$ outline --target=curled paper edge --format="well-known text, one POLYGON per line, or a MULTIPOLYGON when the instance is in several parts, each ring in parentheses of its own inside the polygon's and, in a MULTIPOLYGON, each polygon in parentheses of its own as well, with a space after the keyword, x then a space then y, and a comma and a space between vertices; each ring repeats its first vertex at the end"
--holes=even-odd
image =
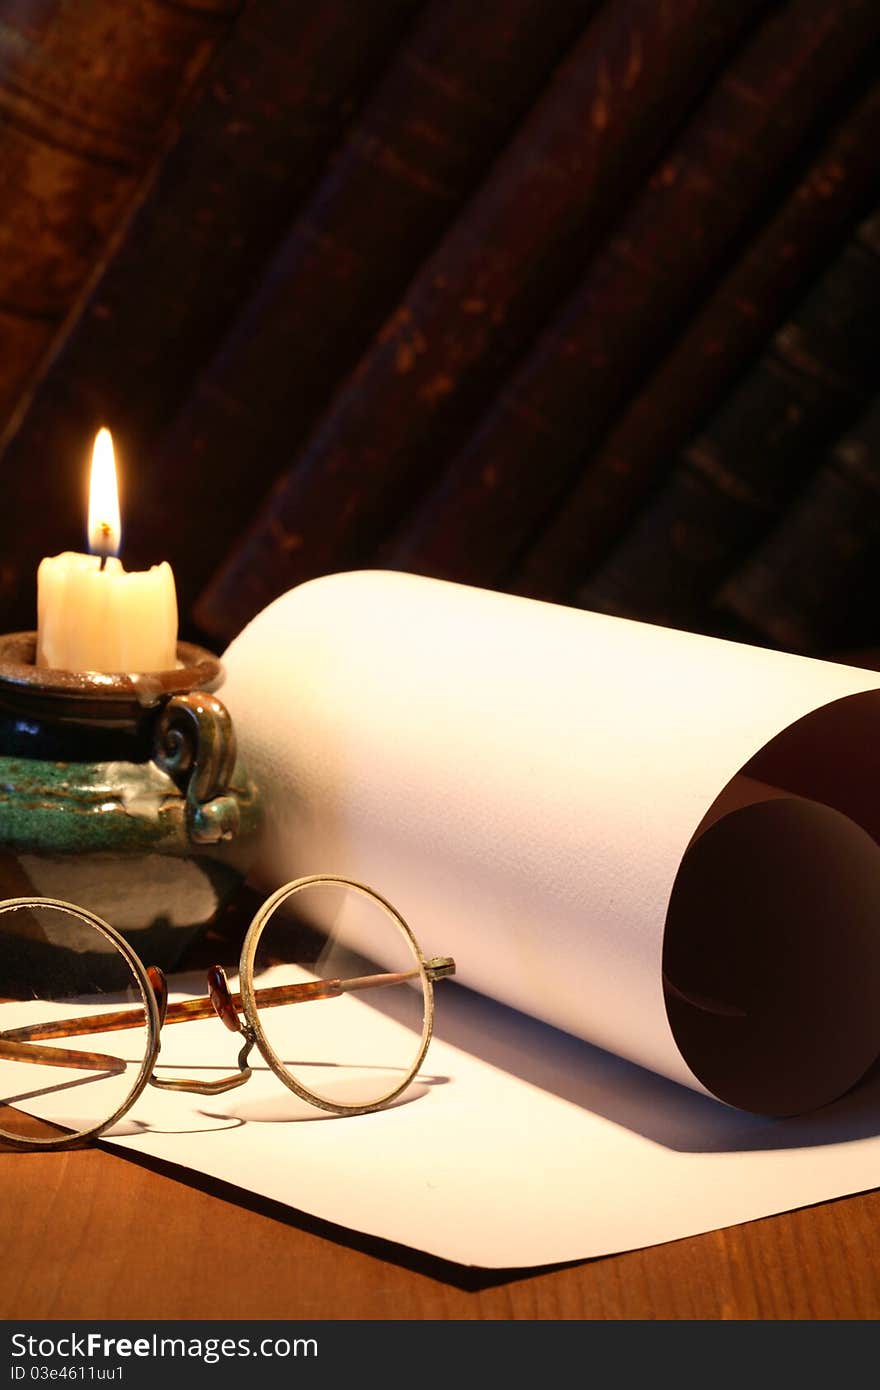
POLYGON ((461 979, 478 990, 697 1090, 711 1092, 683 1057, 669 1020, 662 976, 664 925, 680 867, 712 807, 743 771, 775 786, 779 770, 766 752, 800 728, 799 776, 812 761, 847 763, 859 787, 829 792, 823 773, 788 793, 833 807, 864 825, 865 785, 872 775, 863 746, 856 762, 847 720, 828 716, 810 732, 810 716, 861 695, 858 724, 877 730, 880 708, 875 673, 409 575, 370 571, 327 576, 290 591, 257 616, 225 653, 227 701, 245 757, 267 803, 267 829, 255 877, 263 887, 313 872, 343 873, 370 883, 398 906, 427 948, 456 955, 461 979))

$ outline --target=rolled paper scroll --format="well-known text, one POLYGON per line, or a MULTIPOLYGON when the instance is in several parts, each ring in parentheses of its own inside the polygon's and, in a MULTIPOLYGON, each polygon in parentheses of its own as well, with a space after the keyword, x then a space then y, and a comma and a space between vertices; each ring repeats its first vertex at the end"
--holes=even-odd
POLYGON ((876 673, 400 573, 373 571, 329 575, 289 591, 258 615, 227 650, 224 697, 266 804, 266 831, 254 878, 266 889, 300 875, 328 872, 358 877, 395 903, 428 950, 454 954, 463 983, 674 1080, 749 1110, 782 1115, 813 1109, 851 1088, 880 1054, 880 677, 876 673))

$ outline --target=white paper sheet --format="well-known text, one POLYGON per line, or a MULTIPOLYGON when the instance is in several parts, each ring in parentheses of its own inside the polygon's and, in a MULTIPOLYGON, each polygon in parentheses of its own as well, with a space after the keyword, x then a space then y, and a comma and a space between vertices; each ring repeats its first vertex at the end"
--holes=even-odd
MULTIPOLYGON (((539 1265, 610 1253, 673 1239, 869 1187, 880 1173, 880 1076, 834 1105, 801 1120, 767 1121, 732 1109, 450 983, 438 988, 438 1019, 443 1037, 433 1041, 423 1075, 391 1110, 339 1120, 298 1100, 257 1060, 253 1078, 239 1090, 213 1098, 148 1090, 108 1138, 110 1144, 192 1169, 318 1217, 463 1264, 499 1268, 539 1265)), ((159 1074, 208 1078, 235 1070, 236 1042, 217 1020, 170 1026, 164 1032, 159 1074)), ((76 1124, 87 1113, 68 1091, 35 1105, 45 1117, 76 1124)), ((200 980, 187 979, 190 992, 200 992, 200 980)))
MULTIPOLYGON (((690 1235, 874 1186, 880 1174, 880 1080, 804 1120, 766 1121, 731 1109, 501 1006, 450 986, 437 994, 441 1036, 431 1044, 423 1080, 393 1109, 353 1119, 335 1119, 306 1106, 263 1069, 245 1088, 213 1100, 147 1093, 133 1115, 136 1131, 113 1142, 216 1177, 329 1221, 463 1264, 495 1268, 540 1265, 606 1254, 690 1235)), ((217 1036, 204 1057, 218 1066, 217 1036)), ((229 1035, 218 1040, 232 1063, 229 1035)), ((193 1044, 180 1042, 182 1062, 193 1044)))

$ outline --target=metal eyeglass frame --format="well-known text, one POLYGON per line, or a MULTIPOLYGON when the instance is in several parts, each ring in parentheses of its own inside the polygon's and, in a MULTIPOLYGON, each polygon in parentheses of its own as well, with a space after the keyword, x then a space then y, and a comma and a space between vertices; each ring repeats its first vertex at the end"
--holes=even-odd
POLYGON ((169 1004, 165 974, 156 967, 146 967, 126 939, 112 926, 92 912, 65 901, 44 897, 22 897, 0 901, 0 914, 15 909, 54 908, 86 922, 112 943, 128 964, 140 990, 144 1013, 136 1006, 76 1019, 59 1020, 0 1032, 0 1059, 117 1072, 126 1065, 110 1055, 40 1046, 45 1040, 119 1030, 147 1023, 147 1047, 138 1077, 122 1105, 110 1116, 89 1129, 53 1138, 29 1138, 0 1129, 0 1140, 17 1148, 62 1148, 80 1144, 107 1131, 129 1111, 149 1083, 161 1089, 215 1095, 246 1083, 252 1073, 247 1059, 254 1045, 281 1082, 306 1102, 338 1115, 359 1115, 384 1108, 409 1086, 423 1063, 434 1027, 433 981, 455 974, 455 962, 448 956, 425 958, 409 925, 386 899, 362 883, 336 875, 313 875, 284 884, 265 901, 252 919, 243 944, 239 965, 240 993, 231 993, 223 967, 214 965, 207 972, 208 996, 169 1004), (423 1026, 418 1052, 407 1074, 382 1097, 366 1104, 339 1104, 308 1090, 285 1067, 268 1042, 260 1021, 259 1007, 329 998, 365 989, 399 983, 420 977, 424 1002, 423 1026), (413 951, 418 966, 414 970, 255 989, 253 981, 254 958, 263 931, 277 907, 303 889, 319 884, 335 884, 350 888, 378 904, 391 916, 413 951), (236 1073, 210 1082, 186 1079, 159 1079, 154 1074, 164 1025, 210 1017, 214 1014, 243 1040, 236 1073))

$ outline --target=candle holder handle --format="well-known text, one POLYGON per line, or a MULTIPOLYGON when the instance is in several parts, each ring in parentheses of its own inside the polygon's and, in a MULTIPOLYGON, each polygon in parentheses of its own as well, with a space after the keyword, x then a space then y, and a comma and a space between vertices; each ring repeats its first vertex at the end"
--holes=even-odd
POLYGON ((187 804, 187 820, 191 839, 196 843, 209 844, 230 840, 238 833, 240 817, 239 805, 235 795, 227 794, 236 762, 236 738, 231 718, 225 706, 215 695, 196 691, 177 695, 167 701, 157 722, 154 749, 154 762, 184 790, 187 804))

